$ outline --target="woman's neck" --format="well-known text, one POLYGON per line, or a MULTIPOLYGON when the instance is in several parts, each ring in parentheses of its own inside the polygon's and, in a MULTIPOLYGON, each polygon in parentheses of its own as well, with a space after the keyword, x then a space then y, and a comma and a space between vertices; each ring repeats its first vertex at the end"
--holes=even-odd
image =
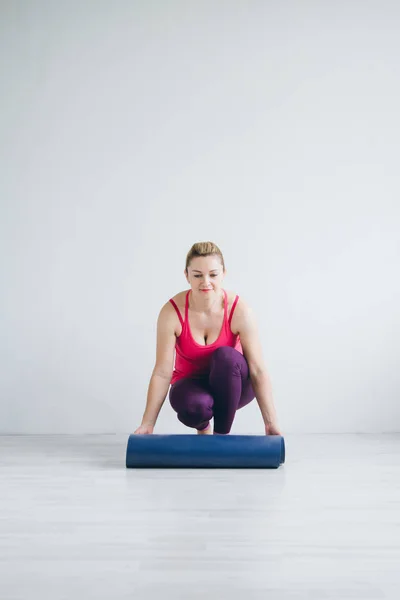
MULTIPOLYGON (((212 296, 210 295, 217 296, 214 298, 206 298, 196 297, 192 289, 189 298, 189 308, 194 312, 198 313, 211 314, 219 311, 222 306, 223 309, 224 303, 224 294, 222 289, 219 294, 214 292, 202 295, 212 296)), ((203 294, 200 291, 199 294, 203 294)))

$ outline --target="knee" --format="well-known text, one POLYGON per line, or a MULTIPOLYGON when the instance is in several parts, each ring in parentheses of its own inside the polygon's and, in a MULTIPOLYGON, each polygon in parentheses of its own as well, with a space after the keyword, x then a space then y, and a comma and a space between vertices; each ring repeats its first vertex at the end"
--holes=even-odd
POLYGON ((210 408, 204 402, 198 401, 200 402, 190 401, 180 412, 181 414, 186 416, 190 418, 203 418, 207 416, 210 412, 210 408))
POLYGON ((233 367, 238 365, 238 355, 241 355, 235 348, 228 346, 221 346, 214 351, 211 358, 211 366, 216 365, 226 367, 232 366, 233 367))
POLYGON ((192 401, 183 408, 178 413, 178 419, 184 424, 190 426, 194 426, 199 423, 202 423, 212 418, 213 414, 212 408, 203 402, 192 401))

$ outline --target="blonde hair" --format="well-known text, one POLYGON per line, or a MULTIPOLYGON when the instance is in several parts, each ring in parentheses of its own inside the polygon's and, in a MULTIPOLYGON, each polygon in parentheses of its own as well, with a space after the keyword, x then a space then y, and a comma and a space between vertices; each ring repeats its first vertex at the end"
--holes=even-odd
POLYGON ((222 253, 218 246, 212 242, 208 241, 206 242, 200 242, 193 244, 187 255, 186 260, 186 265, 185 270, 188 271, 188 268, 193 258, 198 257, 214 255, 219 257, 223 267, 223 271, 225 271, 225 267, 224 260, 222 253))

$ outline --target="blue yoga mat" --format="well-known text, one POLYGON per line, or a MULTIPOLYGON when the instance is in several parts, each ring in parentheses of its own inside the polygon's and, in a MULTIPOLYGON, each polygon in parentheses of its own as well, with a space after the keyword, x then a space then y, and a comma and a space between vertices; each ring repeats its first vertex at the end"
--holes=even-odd
POLYGON ((130 434, 128 441, 126 455, 126 468, 144 467, 149 468, 176 468, 180 467, 199 468, 278 468, 285 460, 285 445, 283 436, 269 435, 193 435, 178 434, 174 435, 146 434, 130 434))

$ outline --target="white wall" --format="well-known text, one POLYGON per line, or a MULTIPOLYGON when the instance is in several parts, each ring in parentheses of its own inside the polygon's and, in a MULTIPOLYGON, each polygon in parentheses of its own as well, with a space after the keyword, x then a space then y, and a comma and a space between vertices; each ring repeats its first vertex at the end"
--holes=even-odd
MULTIPOLYGON (((394 1, 216 1, 19 1, 0 4, 1 330, 0 433, 130 433, 139 425, 154 362, 156 321, 160 308, 172 295, 188 287, 183 274, 185 255, 194 242, 212 240, 222 248, 229 273, 224 285, 245 298, 256 311, 282 432, 391 432, 400 430, 399 207, 400 6, 394 1)), ((231 433, 263 433, 261 414, 255 401, 238 413, 231 433)), ((188 433, 178 422, 167 398, 155 432, 188 433)))

